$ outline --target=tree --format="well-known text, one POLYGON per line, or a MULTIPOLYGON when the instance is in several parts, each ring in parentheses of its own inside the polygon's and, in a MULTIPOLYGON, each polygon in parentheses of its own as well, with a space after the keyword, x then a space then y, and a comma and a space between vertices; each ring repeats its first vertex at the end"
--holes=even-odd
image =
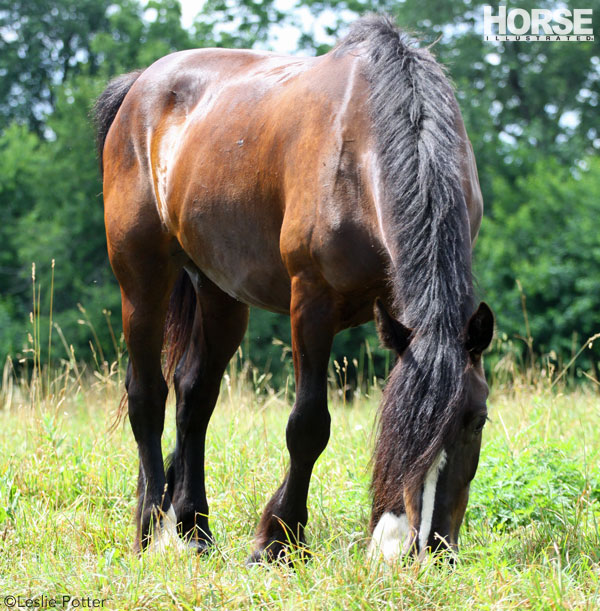
POLYGON ((97 33, 91 43, 91 47, 101 66, 101 71, 105 78, 139 68, 145 68, 159 58, 171 52, 199 46, 188 32, 181 25, 181 8, 178 0, 150 0, 144 10, 135 0, 124 0, 110 10, 108 16, 108 27, 97 33))
POLYGON ((271 27, 276 24, 282 24, 286 19, 286 15, 277 8, 275 0, 267 0, 263 1, 249 0, 238 2, 231 0, 206 0, 194 23, 195 38, 205 46, 236 48, 251 48, 260 43, 264 43, 268 40, 271 27))
MULTIPOLYGON (((21 238, 17 226, 18 219, 25 213, 30 210, 39 197, 37 180, 42 164, 39 138, 22 125, 13 124, 0 135, 0 242, 2 246, 0 253, 0 359, 9 353, 14 353, 22 344, 24 324, 28 310, 26 305, 31 296, 30 281, 25 281, 17 251, 21 238)), ((29 264, 29 275, 31 272, 31 264, 29 264)))
POLYGON ((107 10, 111 3, 107 0, 10 0, 2 0, 0 6, 0 72, 0 131, 14 120, 27 123, 37 134, 42 134, 45 116, 53 110, 56 87, 83 70, 93 75, 98 69, 98 61, 91 47, 94 34, 109 27, 107 10))
MULTIPOLYGON (((600 244, 597 227, 600 216, 600 158, 593 157, 585 160, 575 168, 566 168, 550 157, 538 162, 531 173, 516 180, 514 185, 499 176, 494 187, 499 199, 493 215, 483 226, 476 261, 476 272, 488 300, 493 304, 501 322, 500 329, 510 335, 525 335, 521 307, 521 297, 515 280, 520 282, 526 297, 532 336, 537 350, 567 355, 572 351, 574 338, 580 343, 600 329, 600 244)), ((591 366, 600 354, 597 344, 586 364, 591 366)))

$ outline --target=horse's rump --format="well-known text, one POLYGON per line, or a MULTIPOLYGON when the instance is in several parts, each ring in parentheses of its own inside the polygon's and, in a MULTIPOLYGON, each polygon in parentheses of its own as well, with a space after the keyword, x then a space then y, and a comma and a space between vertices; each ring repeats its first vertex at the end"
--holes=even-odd
MULTIPOLYGON (((351 293, 374 281, 374 268, 385 269, 377 221, 373 215, 374 163, 367 99, 367 84, 362 74, 361 59, 349 54, 300 59, 251 52, 220 50, 200 50, 174 54, 158 61, 141 75, 125 100, 106 143, 106 156, 118 159, 116 180, 122 179, 122 167, 135 161, 136 169, 152 186, 153 203, 166 230, 176 237, 195 265, 226 291, 247 302, 279 311, 289 311, 289 277, 309 259, 337 291, 351 293), (348 238, 363 255, 348 264, 346 255, 348 238), (240 256, 245 264, 240 270, 240 256)), ((106 180, 113 180, 109 168, 106 180)))

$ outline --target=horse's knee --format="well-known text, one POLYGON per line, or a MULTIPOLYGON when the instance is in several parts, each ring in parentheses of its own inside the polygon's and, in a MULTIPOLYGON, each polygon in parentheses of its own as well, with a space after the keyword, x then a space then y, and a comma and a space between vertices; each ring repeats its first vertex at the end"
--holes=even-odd
POLYGON ((321 400, 317 402, 297 401, 288 421, 286 432, 286 438, 288 449, 293 460, 313 464, 325 448, 329 439, 331 418, 327 408, 327 400, 321 400))

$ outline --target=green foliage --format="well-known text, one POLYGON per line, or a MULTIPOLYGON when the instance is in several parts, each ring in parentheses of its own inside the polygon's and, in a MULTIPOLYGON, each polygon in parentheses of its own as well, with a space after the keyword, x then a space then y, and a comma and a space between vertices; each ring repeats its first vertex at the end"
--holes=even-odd
POLYGON ((194 24, 196 38, 204 44, 200 46, 209 46, 233 48, 250 48, 259 43, 265 43, 268 38, 270 28, 274 25, 283 22, 286 15, 277 9, 275 0, 267 0, 260 2, 249 0, 238 2, 231 0, 207 0, 203 5, 194 24))
POLYGON ((271 313, 266 311, 252 308, 247 332, 243 347, 245 355, 251 362, 260 364, 262 371, 273 373, 278 386, 285 383, 286 378, 293 379, 293 370, 291 360, 291 337, 289 317, 271 313))
POLYGON ((25 121, 39 134, 43 131, 45 115, 53 111, 57 86, 82 70, 93 75, 99 66, 91 47, 94 33, 108 28, 107 10, 111 3, 107 0, 62 0, 58 2, 51 0, 2 0, 0 7, 0 59, 0 129, 5 128, 12 120, 25 121))
POLYGON ((536 439, 531 439, 531 446, 518 453, 510 451, 505 441, 497 439, 486 447, 485 455, 479 466, 478 475, 473 484, 468 520, 481 520, 498 532, 509 531, 536 522, 542 522, 551 528, 558 529, 563 525, 564 513, 572 510, 573 500, 585 495, 588 487, 588 480, 581 464, 581 459, 576 459, 577 446, 573 444, 568 450, 563 444, 536 439))
MULTIPOLYGON (((13 124, 0 134, 0 245, 0 329, 0 353, 3 361, 7 353, 13 353, 21 347, 24 334, 28 311, 26 303, 31 295, 30 283, 24 281, 23 275, 26 264, 22 264, 17 252, 20 243, 18 227, 23 216, 29 212, 40 197, 37 180, 43 165, 39 138, 24 126, 13 124)), ((31 262, 28 263, 29 275, 31 272, 31 262)))
POLYGON ((566 354, 571 353, 574 333, 580 343, 599 330, 600 294, 600 244, 596 227, 600 213, 600 201, 597 196, 600 188, 600 158, 593 157, 583 161, 573 169, 562 166, 554 159, 539 161, 527 176, 519 177, 513 185, 505 178, 497 176, 494 186, 497 196, 494 207, 486 216, 477 248, 476 271, 485 297, 495 306, 500 329, 510 335, 523 334, 523 316, 519 291, 515 281, 519 279, 525 294, 532 336, 538 349, 566 354))
POLYGON ((181 9, 178 0, 152 0, 146 4, 145 10, 141 8, 140 3, 134 0, 127 0, 111 6, 111 10, 107 12, 109 27, 97 33, 91 44, 92 49, 98 58, 104 76, 112 76, 134 69, 146 67, 159 58, 171 52, 198 46, 197 41, 180 25, 181 9), (149 18, 144 17, 145 12, 149 18))
MULTIPOLYGON (((305 19, 308 10, 314 17, 329 15, 327 34, 338 35, 355 16, 372 10, 388 12, 428 44, 440 39, 433 48, 456 83, 459 102, 477 156, 486 211, 474 258, 480 293, 496 311, 499 333, 510 338, 526 334, 517 279, 525 293, 534 348, 566 361, 576 344, 598 330, 600 259, 597 226, 599 177, 597 112, 600 94, 600 54, 596 43, 486 43, 482 38, 483 0, 436 1, 427 3, 361 0, 298 0, 295 9, 284 14, 276 2, 207 0, 189 31, 181 26, 179 0, 152 0, 143 6, 136 0, 113 3, 103 0, 39 0, 0 3, 0 355, 22 356, 27 343, 28 319, 32 308, 31 265, 35 261, 41 300, 41 333, 47 325, 50 305, 51 260, 55 260, 54 316, 79 358, 88 358, 91 324, 106 355, 111 355, 112 338, 102 310, 110 310, 118 336, 119 293, 106 259, 99 178, 88 115, 90 105, 110 76, 149 64, 168 52, 197 46, 270 47, 274 25, 297 25, 301 30, 300 46, 310 52, 328 50, 305 19), (78 304, 84 306, 89 322, 83 320, 78 304)), ((245 353, 280 383, 290 377, 289 322, 285 317, 253 311, 245 353)), ((345 379, 352 381, 385 374, 391 356, 380 350, 371 325, 344 332, 334 341, 333 356, 342 369, 347 356, 345 379)), ((522 8, 554 6, 550 0, 523 0, 522 8)), ((577 364, 597 369, 598 349, 577 364)), ((55 351, 65 357, 61 339, 55 335, 55 351)), ((599 0, 587 4, 600 14, 599 0)))
POLYGON ((83 75, 94 77, 101 72, 105 77, 146 65, 169 52, 193 46, 189 33, 180 24, 181 8, 178 0, 150 0, 143 9, 140 3, 133 0, 124 0, 116 4, 107 0, 20 0, 8 2, 3 0, 0 4, 0 65, 0 129, 5 128, 11 121, 26 122, 37 133, 42 134, 46 125, 46 117, 54 111, 61 86, 74 76, 83 75))

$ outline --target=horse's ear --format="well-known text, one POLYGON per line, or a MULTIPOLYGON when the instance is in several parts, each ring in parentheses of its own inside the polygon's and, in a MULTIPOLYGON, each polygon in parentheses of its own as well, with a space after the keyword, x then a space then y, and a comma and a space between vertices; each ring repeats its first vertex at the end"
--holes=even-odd
POLYGON ((477 310, 471 317, 467 325, 465 346, 467 350, 474 358, 478 358, 489 345, 492 339, 494 327, 494 316, 491 309, 485 302, 481 302, 477 310))
POLYGON ((376 325, 379 337, 381 342, 384 347, 394 350, 400 355, 404 352, 410 343, 412 331, 396 320, 388 313, 380 299, 376 298, 374 312, 376 325))

